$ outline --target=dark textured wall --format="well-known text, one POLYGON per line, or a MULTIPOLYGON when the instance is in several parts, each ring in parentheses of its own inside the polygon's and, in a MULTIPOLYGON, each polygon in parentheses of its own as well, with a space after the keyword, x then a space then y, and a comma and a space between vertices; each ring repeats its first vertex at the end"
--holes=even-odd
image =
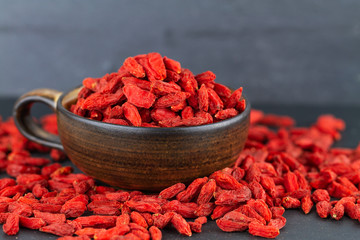
POLYGON ((360 0, 304 0, 300 1, 278 0, 262 1, 258 0, 236 1, 232 0, 206 1, 181 0, 175 1, 158 0, 148 1, 142 0, 112 1, 100 0, 96 1, 64 0, 53 1, 43 0, 29 1, 25 0, 11 1, 0 0, 0 96, 18 96, 31 89, 44 87, 66 90, 80 84, 82 79, 87 76, 98 77, 108 72, 116 70, 127 56, 156 51, 180 61, 196 74, 209 69, 216 73, 219 81, 232 87, 244 86, 244 90, 253 102, 312 104, 334 103, 347 104, 360 104, 360 0))

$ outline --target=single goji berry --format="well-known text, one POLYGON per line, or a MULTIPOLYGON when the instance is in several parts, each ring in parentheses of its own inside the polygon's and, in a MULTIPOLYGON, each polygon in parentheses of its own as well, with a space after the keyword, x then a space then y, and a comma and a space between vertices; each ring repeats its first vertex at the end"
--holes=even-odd
POLYGON ((176 214, 172 217, 171 222, 172 224, 179 233, 187 236, 191 236, 192 234, 190 226, 182 216, 178 214, 176 214))
POLYGON ((317 203, 316 204, 316 210, 318 214, 321 218, 327 218, 330 213, 332 207, 331 206, 330 202, 326 201, 321 201, 317 203))
POLYGON ((163 59, 159 53, 153 52, 155 53, 148 53, 147 55, 149 66, 153 71, 156 80, 162 80, 166 78, 166 71, 165 64, 163 60, 163 59))
POLYGON ((114 227, 116 224, 116 216, 107 216, 95 215, 91 215, 93 216, 89 216, 79 217, 74 220, 75 221, 79 223, 84 227, 106 228, 114 227))
POLYGON ((161 211, 161 207, 159 204, 155 203, 146 202, 136 201, 138 202, 134 201, 130 200, 131 201, 127 201, 126 204, 128 206, 132 209, 139 212, 143 212, 160 213, 161 211))
POLYGON ((181 87, 174 82, 170 81, 171 82, 166 82, 158 80, 151 82, 151 92, 157 95, 157 96, 166 95, 170 93, 174 93, 179 92, 181 91, 181 87))
POLYGON ((149 229, 149 230, 151 237, 152 240, 161 240, 162 238, 162 233, 160 229, 155 226, 151 226, 149 229))
POLYGON ((144 90, 134 85, 128 84, 123 87, 123 91, 129 103, 130 103, 137 107, 140 107, 148 109, 149 108, 153 105, 156 99, 156 96, 152 93, 150 91, 144 90))
POLYGON ((310 195, 309 195, 305 196, 305 197, 301 199, 301 207, 304 213, 307 214, 310 212, 313 206, 313 201, 311 199, 310 195))
POLYGON ((173 71, 177 73, 180 73, 181 71, 181 64, 179 62, 169 58, 165 56, 164 55, 163 59, 166 69, 169 70, 173 71))
POLYGON ((285 218, 281 216, 280 217, 271 219, 268 225, 270 226, 274 226, 278 228, 278 229, 282 229, 286 224, 286 218, 285 218))
POLYGON ((266 238, 275 238, 280 234, 279 230, 280 229, 275 226, 268 225, 266 226, 256 223, 253 222, 249 224, 249 233, 255 236, 258 236, 266 238))
POLYGON ((249 188, 245 186, 242 186, 242 187, 235 190, 225 190, 220 193, 216 198, 215 204, 218 205, 236 205, 236 204, 248 201, 251 197, 251 192, 249 188))
POLYGON ((12 213, 8 215, 5 224, 3 226, 3 231, 8 235, 16 235, 18 233, 19 229, 19 216, 16 214, 12 213))
POLYGON ((38 229, 46 225, 47 223, 41 218, 31 218, 20 216, 19 215, 19 220, 20 226, 31 229, 38 229))
POLYGON ((126 58, 123 64, 124 68, 134 76, 138 78, 142 78, 145 77, 145 71, 143 67, 132 57, 127 57, 129 58, 126 58))
POLYGON ((159 198, 168 199, 170 199, 176 196, 176 195, 184 190, 185 190, 186 186, 182 183, 177 183, 163 190, 159 193, 159 198))
POLYGON ((197 200, 197 204, 204 204, 209 202, 212 198, 216 190, 216 184, 215 180, 211 179, 207 182, 207 183, 203 185, 198 196, 197 200))
POLYGON ((202 178, 195 179, 183 192, 181 192, 177 195, 177 199, 182 202, 188 202, 192 200, 199 192, 204 184, 208 181, 208 178, 206 177, 202 178))
POLYGON ((155 226, 161 229, 165 227, 170 222, 172 218, 176 213, 174 212, 166 212, 166 213, 162 215, 162 214, 157 213, 153 215, 154 226, 155 226))
POLYGON ((209 203, 205 203, 198 206, 194 212, 195 215, 200 217, 203 216, 209 216, 213 211, 215 207, 215 203, 211 202, 207 202, 209 203))
POLYGON ((70 236, 74 234, 75 230, 73 226, 67 223, 54 223, 40 228, 39 230, 43 232, 45 232, 60 236, 70 236))
POLYGON ((125 118, 130 121, 132 125, 137 126, 141 126, 142 121, 138 109, 133 105, 127 102, 122 105, 123 106, 124 114, 125 118))

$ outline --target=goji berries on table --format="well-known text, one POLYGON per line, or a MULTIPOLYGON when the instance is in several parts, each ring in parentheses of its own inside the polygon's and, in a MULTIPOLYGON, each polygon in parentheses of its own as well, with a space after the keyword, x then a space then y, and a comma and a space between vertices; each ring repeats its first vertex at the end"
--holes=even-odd
MULTIPOLYGON (((18 132, 14 129, 0 136, 0 143, 8 141, 8 147, 2 153, 2 158, 11 163, 6 167, 8 172, 17 179, 5 178, 0 180, 0 219, 7 234, 17 234, 17 225, 58 235, 79 235, 78 239, 98 238, 105 239, 110 235, 118 234, 136 238, 150 238, 161 239, 161 229, 172 224, 181 234, 201 233, 202 225, 207 222, 206 216, 210 216, 223 231, 247 231, 251 234, 271 238, 276 237, 287 222, 283 215, 285 208, 301 208, 306 214, 310 212, 314 204, 319 217, 340 220, 345 214, 354 219, 360 219, 359 195, 356 185, 360 183, 360 177, 357 173, 360 166, 357 162, 360 154, 358 149, 331 149, 330 144, 340 136, 341 124, 333 130, 325 129, 317 130, 319 121, 311 128, 292 128, 293 121, 281 116, 269 115, 254 109, 257 118, 250 127, 249 139, 253 142, 247 145, 234 166, 215 172, 208 177, 197 179, 187 186, 182 183, 175 184, 155 195, 145 195, 138 191, 130 192, 103 186, 96 186, 94 180, 82 174, 72 174, 72 167, 63 167, 58 163, 52 164, 45 158, 31 157, 29 150, 34 146, 25 139, 17 136, 18 132), (282 126, 277 132, 267 126, 282 126), (8 138, 13 138, 24 143, 13 145, 14 141, 8 138), (340 200, 330 202, 331 198, 340 198, 340 200), (190 222, 188 218, 197 218, 190 222), (32 172, 35 165, 37 170, 32 172)), ((114 106, 113 119, 128 121, 162 122, 175 114, 172 109, 160 108, 146 112, 143 107, 140 111, 133 105, 127 102, 124 106, 114 106), (126 110, 126 105, 130 105, 136 113, 126 110), (127 115, 127 120, 116 118, 127 115)), ((158 86, 153 91, 164 95, 164 91, 177 92, 171 86, 157 84, 155 79, 150 86, 158 86)), ((185 106, 186 111, 179 117, 178 124, 197 115, 193 112, 195 108, 185 106)), ((0 124, 2 128, 4 123, 10 130, 14 123, 10 120, 0 124)), ((336 122, 335 118, 325 117, 326 121, 336 122)), ((56 126, 48 127, 52 131, 56 132, 56 126)), ((70 240, 78 238, 68 236, 70 240)))
MULTIPOLYGON (((234 165, 197 179, 188 184, 177 183, 157 193, 147 194, 137 191, 127 191, 99 185, 91 178, 83 174, 73 173, 74 168, 55 163, 44 157, 33 156, 32 152, 48 152, 54 161, 64 160, 64 153, 57 150, 45 148, 24 138, 16 128, 12 119, 4 121, 0 118, 0 170, 8 174, 0 180, 0 222, 6 235, 16 235, 21 227, 34 229, 64 237, 58 239, 161 239, 163 228, 175 229, 186 236, 202 232, 202 226, 212 219, 220 229, 226 232, 246 231, 252 235, 275 239, 287 222, 284 212, 291 208, 301 208, 305 214, 316 211, 320 218, 339 220, 345 215, 352 219, 360 220, 360 145, 354 149, 337 147, 331 148, 332 144, 341 138, 341 132, 345 127, 345 122, 331 115, 322 115, 309 127, 295 127, 295 120, 290 117, 266 113, 252 109, 251 114, 249 135, 244 149, 234 165)), ((219 121, 236 116, 244 110, 246 103, 242 95, 242 87, 234 91, 214 81, 216 76, 210 71, 195 75, 176 61, 156 53, 128 57, 117 73, 108 74, 100 78, 86 78, 71 111, 78 115, 103 122, 134 126, 163 127, 195 126, 219 121)), ((56 115, 48 115, 41 120, 44 129, 57 135, 56 115)))

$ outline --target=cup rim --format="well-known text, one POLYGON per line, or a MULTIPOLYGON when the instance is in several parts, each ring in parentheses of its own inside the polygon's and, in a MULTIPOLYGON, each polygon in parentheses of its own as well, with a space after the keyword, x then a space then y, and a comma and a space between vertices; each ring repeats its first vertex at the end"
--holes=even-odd
POLYGON ((248 117, 250 117, 250 113, 251 105, 246 95, 242 94, 242 98, 244 98, 246 102, 246 106, 244 111, 234 117, 219 121, 219 122, 202 125, 195 126, 175 127, 154 127, 130 126, 108 123, 96 120, 89 119, 75 114, 63 106, 62 102, 65 97, 72 92, 82 87, 80 86, 63 93, 58 99, 56 104, 57 110, 71 118, 73 118, 85 124, 100 127, 111 128, 115 130, 126 130, 146 132, 158 132, 162 133, 175 132, 202 131, 210 129, 221 128, 235 124, 243 121, 248 117))

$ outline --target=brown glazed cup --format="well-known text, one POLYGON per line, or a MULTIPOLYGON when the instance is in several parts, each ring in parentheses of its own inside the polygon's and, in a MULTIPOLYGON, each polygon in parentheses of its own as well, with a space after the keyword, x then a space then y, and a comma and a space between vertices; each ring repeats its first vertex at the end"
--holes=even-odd
POLYGON ((85 173, 110 185, 121 188, 156 191, 179 182, 188 183, 196 178, 206 176, 217 170, 230 166, 235 162, 243 148, 248 134, 250 111, 250 105, 248 99, 245 111, 235 117, 215 123, 201 126, 165 128, 156 128, 125 126, 106 123, 89 119, 76 115, 69 111, 71 104, 75 103, 80 87, 66 93, 62 93, 58 91, 49 89, 39 89, 29 92, 18 99, 14 107, 13 115, 16 124, 21 133, 30 140, 51 147, 63 150, 74 164, 85 173), (33 102, 42 102, 51 107, 57 115, 59 137, 48 133, 35 123, 30 113, 33 102))

